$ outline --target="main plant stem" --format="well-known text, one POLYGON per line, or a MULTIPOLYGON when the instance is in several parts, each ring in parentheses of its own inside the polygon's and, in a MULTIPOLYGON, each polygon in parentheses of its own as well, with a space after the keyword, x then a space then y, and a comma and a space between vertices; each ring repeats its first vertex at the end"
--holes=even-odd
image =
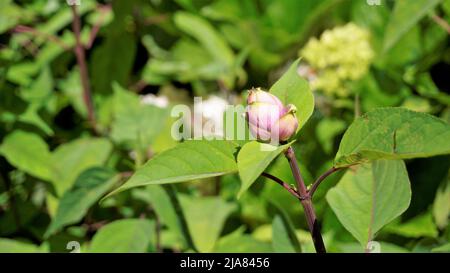
POLYGON ((288 160, 294 177, 296 181, 298 194, 300 195, 300 200, 304 210, 306 216, 308 227, 310 231, 313 241, 315 249, 317 253, 326 253, 326 249, 321 235, 319 226, 312 203, 311 197, 309 194, 301 174, 295 155, 293 148, 290 147, 286 150, 285 155, 288 160))
POLYGON ((76 41, 75 49, 75 53, 80 72, 80 76, 83 90, 83 99, 87 110, 88 118, 90 124, 95 133, 96 131, 96 125, 94 108, 92 100, 88 71, 85 54, 84 47, 81 41, 81 21, 77 11, 76 4, 71 6, 73 17, 73 21, 72 26, 76 41))

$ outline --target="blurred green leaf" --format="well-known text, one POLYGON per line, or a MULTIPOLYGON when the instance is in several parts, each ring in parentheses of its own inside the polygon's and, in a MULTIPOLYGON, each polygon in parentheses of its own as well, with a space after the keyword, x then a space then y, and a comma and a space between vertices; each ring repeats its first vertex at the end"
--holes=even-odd
POLYGON ((195 15, 184 12, 176 12, 174 18, 177 27, 195 38, 213 58, 218 63, 222 66, 221 70, 223 74, 222 79, 227 85, 228 87, 232 88, 234 84, 234 72, 232 69, 235 62, 235 57, 233 52, 225 41, 210 24, 209 22, 202 18, 195 15))
POLYGON ((300 244, 296 235, 295 230, 292 224, 286 216, 277 215, 273 218, 272 227, 272 245, 275 252, 288 253, 292 253, 301 252, 300 244))
POLYGON ((450 179, 447 178, 444 182, 442 186, 438 190, 435 197, 432 210, 435 222, 439 229, 445 229, 448 225, 450 213, 450 179))
POLYGON ((411 193, 410 184, 407 171, 404 162, 400 160, 378 160, 368 164, 361 165, 347 171, 340 181, 337 186, 329 190, 326 196, 326 199, 336 215, 345 228, 365 247, 368 242, 373 240, 377 232, 385 225, 397 217, 407 209, 409 205, 411 197, 411 193))
POLYGON ((46 252, 45 249, 39 248, 41 247, 32 244, 19 241, 7 238, 0 238, 0 253, 31 253, 42 252, 46 252))
POLYGON ((421 157, 428 157, 450 153, 450 143, 448 139, 450 136, 450 125, 442 120, 428 114, 415 112, 400 108, 380 108, 367 113, 353 122, 344 135, 335 159, 335 166, 341 167, 377 159, 405 159, 421 157))
POLYGON ((52 164, 55 168, 55 172, 52 177, 52 181, 58 195, 62 195, 67 190, 72 187, 73 184, 79 175, 85 170, 91 167, 103 165, 109 156, 112 149, 112 145, 107 139, 101 138, 80 138, 73 141, 58 146, 52 153, 52 164))
POLYGON ((237 230, 225 236, 220 238, 215 247, 214 252, 219 253, 269 253, 274 252, 270 244, 271 243, 264 242, 256 239, 252 236, 247 234, 243 234, 242 229, 237 229, 237 230))
POLYGON ((56 214, 48 228, 45 234, 45 238, 50 236, 65 226, 76 223, 84 217, 90 207, 96 203, 100 197, 108 191, 118 180, 119 176, 115 175, 114 171, 105 168, 98 167, 87 170, 80 174, 71 189, 65 192, 60 201, 56 214))
POLYGON ((0 2, 0 34, 4 33, 6 31, 10 28, 14 27, 20 20, 23 12, 16 4, 12 3, 11 4, 11 0, 5 0, 0 2))
POLYGON ((210 252, 213 250, 217 240, 229 215, 236 209, 236 204, 226 202, 219 197, 192 197, 184 195, 180 195, 180 200, 193 241, 196 248, 199 252, 210 252))
POLYGON ((173 186, 169 185, 165 186, 157 185, 151 185, 146 187, 145 194, 149 195, 151 205, 160 219, 177 237, 177 241, 181 241, 186 246, 193 248, 193 244, 191 235, 187 226, 184 210, 180 203, 179 199, 175 190, 173 186))
POLYGON ((431 213, 424 213, 413 218, 404 223, 399 223, 395 222, 390 224, 386 226, 383 230, 384 231, 406 237, 411 237, 415 238, 422 237, 430 237, 434 238, 438 236, 438 231, 433 221, 433 217, 431 213))
POLYGON ((389 22, 386 28, 386 34, 385 34, 383 50, 386 52, 395 45, 396 42, 405 34, 418 22, 438 5, 442 0, 416 0, 412 2, 407 0, 397 0, 393 11, 390 17, 389 22))
MULTIPOLYGON (((376 243, 379 243, 379 252, 376 250, 372 253, 409 253, 408 249, 403 248, 403 247, 386 242, 381 242, 377 241, 376 243)), ((357 243, 340 243, 339 246, 340 251, 344 253, 366 253, 365 249, 361 247, 362 246, 357 243)))
POLYGON ((450 253, 450 243, 447 243, 438 247, 433 248, 432 251, 433 252, 439 252, 450 253))
POLYGON ((115 83, 113 84, 114 94, 114 110, 111 136, 113 140, 124 145, 129 148, 139 150, 147 150, 149 146, 156 138, 169 114, 168 110, 152 105, 147 105, 141 102, 138 96, 124 89, 119 84, 115 83))
POLYGON ((333 149, 334 138, 341 133, 346 129, 346 123, 342 120, 338 119, 326 118, 322 119, 316 128, 316 133, 318 140, 321 144, 325 152, 331 153, 333 149))
POLYGON ((94 236, 88 251, 95 253, 138 253, 147 252, 147 250, 154 237, 155 228, 154 227, 154 223, 148 220, 142 219, 125 219, 119 220, 110 223, 101 228, 94 236))
POLYGON ((50 180, 54 173, 53 167, 51 164, 51 154, 47 145, 38 135, 23 131, 17 130, 7 136, 6 136, 0 147, 0 153, 7 158, 11 164, 35 177, 45 180, 50 180))
POLYGON ((313 112, 314 108, 314 97, 309 88, 308 82, 304 79, 300 77, 297 71, 299 62, 297 59, 290 67, 278 81, 270 88, 270 92, 277 96, 283 103, 284 105, 291 104, 295 105, 297 109, 296 115, 299 122, 298 131, 304 126, 310 117, 313 112))

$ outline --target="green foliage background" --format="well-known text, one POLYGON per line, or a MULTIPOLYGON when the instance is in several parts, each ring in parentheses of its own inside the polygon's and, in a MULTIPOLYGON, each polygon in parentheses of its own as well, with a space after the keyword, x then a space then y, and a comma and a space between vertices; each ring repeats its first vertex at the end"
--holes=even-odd
MULTIPOLYGON (((95 118, 95 127, 89 120, 80 77, 80 68, 73 50, 76 44, 71 7, 63 0, 1 0, 0 5, 0 252, 70 252, 78 249, 84 252, 314 252, 301 205, 277 184, 259 176, 263 170, 295 185, 281 148, 269 154, 257 154, 258 143, 211 141, 206 145, 188 141, 180 144, 172 138, 170 108, 178 104, 193 105, 193 97, 220 98, 228 104, 245 104, 246 90, 259 86, 276 94, 286 103, 296 103, 301 128, 293 144, 307 185, 332 166, 362 165, 332 175, 320 187, 313 199, 328 252, 362 252, 368 240, 380 242, 381 252, 450 252, 450 182, 449 178, 450 156, 450 95, 449 0, 381 0, 379 5, 368 5, 377 1, 354 0, 82 0, 77 9, 82 25, 80 39, 84 45, 95 118), (363 76, 354 80, 343 80, 338 84, 346 91, 338 94, 312 89, 313 101, 307 82, 325 75, 306 57, 295 63, 312 39, 350 22, 367 32, 373 55, 363 76), (163 106, 144 102, 164 99, 163 106), (118 193, 98 201, 122 185, 118 193), (300 68, 308 69, 303 75, 300 68)), ((353 54, 357 48, 340 48, 338 43, 335 51, 322 52, 326 56, 353 54)), ((335 72, 345 64, 338 64, 330 68, 335 72)), ((356 64, 352 69, 363 69, 356 64)))

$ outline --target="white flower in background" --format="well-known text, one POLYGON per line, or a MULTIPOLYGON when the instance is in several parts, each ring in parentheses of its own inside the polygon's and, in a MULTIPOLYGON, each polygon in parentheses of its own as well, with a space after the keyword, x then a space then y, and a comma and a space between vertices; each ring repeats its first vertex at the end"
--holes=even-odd
POLYGON ((228 101, 220 97, 212 95, 205 100, 200 104, 199 112, 201 112, 204 120, 208 126, 204 126, 204 130, 203 135, 206 136, 214 135, 217 136, 223 136, 224 132, 223 131, 223 116, 229 104, 228 101))
POLYGON ((143 104, 156 106, 162 108, 167 108, 169 104, 169 101, 167 97, 165 96, 157 96, 153 94, 148 94, 140 96, 141 102, 143 104))

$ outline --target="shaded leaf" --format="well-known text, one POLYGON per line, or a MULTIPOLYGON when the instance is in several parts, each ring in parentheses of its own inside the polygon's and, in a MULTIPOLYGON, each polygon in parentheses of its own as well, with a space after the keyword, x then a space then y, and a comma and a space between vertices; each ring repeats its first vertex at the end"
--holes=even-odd
POLYGON ((384 39, 384 52, 388 51, 393 46, 418 22, 438 5, 442 0, 417 0, 413 1, 403 0, 397 0, 393 11, 390 17, 389 22, 386 28, 386 31, 384 39))

